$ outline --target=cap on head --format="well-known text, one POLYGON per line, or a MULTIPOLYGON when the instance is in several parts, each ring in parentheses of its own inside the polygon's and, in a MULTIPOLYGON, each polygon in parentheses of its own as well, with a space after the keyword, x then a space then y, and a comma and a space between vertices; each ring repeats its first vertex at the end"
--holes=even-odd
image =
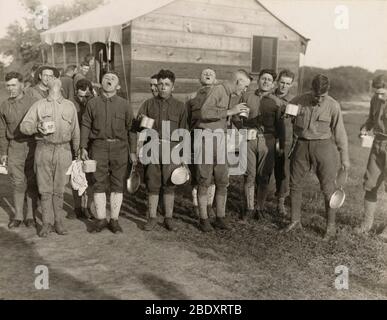
POLYGON ((386 84, 385 82, 384 75, 379 75, 375 77, 372 81, 372 86, 374 89, 378 89, 385 88, 386 84))
POLYGON ((42 66, 38 68, 34 75, 34 79, 37 84, 40 80, 40 78, 39 78, 44 70, 49 70, 53 71, 53 73, 55 78, 59 78, 60 77, 60 73, 59 72, 55 67, 47 66, 42 66))

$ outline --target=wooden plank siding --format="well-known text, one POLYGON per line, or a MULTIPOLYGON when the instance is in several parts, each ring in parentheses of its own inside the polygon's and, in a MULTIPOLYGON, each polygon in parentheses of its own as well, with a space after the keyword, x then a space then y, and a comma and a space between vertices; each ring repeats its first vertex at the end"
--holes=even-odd
POLYGON ((274 37, 278 39, 278 47, 277 66, 278 70, 289 68, 298 75, 301 40, 298 34, 278 20, 254 0, 179 0, 132 21, 131 26, 132 35, 131 40, 131 101, 135 111, 143 101, 151 97, 149 90, 149 77, 163 68, 172 70, 176 74, 175 97, 185 100, 186 95, 197 90, 199 86, 198 79, 201 71, 208 66, 217 71, 217 77, 221 81, 229 78, 232 72, 240 68, 251 71, 252 57, 252 37, 257 36, 274 37))

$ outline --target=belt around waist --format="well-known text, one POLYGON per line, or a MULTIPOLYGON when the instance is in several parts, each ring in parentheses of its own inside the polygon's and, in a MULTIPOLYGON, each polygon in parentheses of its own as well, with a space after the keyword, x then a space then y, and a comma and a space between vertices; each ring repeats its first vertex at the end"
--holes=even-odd
POLYGON ((10 142, 13 143, 11 142, 22 143, 35 142, 35 140, 32 136, 32 138, 26 139, 11 139, 10 142))
POLYGON ((70 143, 70 141, 66 142, 56 142, 58 143, 42 140, 37 140, 37 144, 38 143, 46 145, 52 145, 59 146, 66 145, 70 143))
POLYGON ((331 141, 331 138, 325 139, 312 139, 298 138, 298 141, 309 142, 324 142, 331 141))

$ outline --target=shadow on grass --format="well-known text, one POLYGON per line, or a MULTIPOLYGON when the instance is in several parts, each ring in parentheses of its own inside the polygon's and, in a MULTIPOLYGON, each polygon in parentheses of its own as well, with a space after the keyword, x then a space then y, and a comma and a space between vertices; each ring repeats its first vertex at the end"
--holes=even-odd
POLYGON ((190 299, 183 291, 180 285, 173 282, 162 279, 154 274, 147 273, 140 275, 140 279, 144 285, 156 295, 159 299, 166 300, 186 300, 190 299))
POLYGON ((46 299, 50 300, 54 299, 59 300, 65 299, 78 300, 88 299, 95 300, 116 300, 117 298, 90 284, 78 280, 70 275, 51 268, 49 264, 39 255, 34 246, 27 242, 16 233, 0 228, 0 248, 2 255, 2 267, 0 273, 1 286, 0 287, 0 298, 9 299, 46 299), (34 273, 36 266, 47 266, 49 270, 49 290, 37 290, 35 287, 35 280, 38 275, 34 273))

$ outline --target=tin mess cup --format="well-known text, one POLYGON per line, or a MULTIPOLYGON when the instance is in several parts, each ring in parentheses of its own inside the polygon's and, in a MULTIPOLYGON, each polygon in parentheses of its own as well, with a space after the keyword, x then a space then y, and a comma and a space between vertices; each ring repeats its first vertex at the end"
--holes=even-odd
MULTIPOLYGON (((250 109, 248 109, 248 110, 239 114, 240 117, 243 118, 248 119, 250 113, 250 109)), ((242 104, 246 105, 245 103, 242 104)))
POLYGON ((42 125, 43 129, 45 130, 47 134, 51 134, 55 132, 56 130, 55 122, 53 121, 45 121, 47 122, 43 122, 42 125))
POLYGON ((292 104, 288 104, 286 107, 285 114, 288 115, 293 116, 297 116, 299 112, 299 106, 297 105, 292 104))
POLYGON ((361 146, 365 148, 371 148, 373 144, 374 138, 374 136, 370 135, 361 135, 361 146))
POLYGON ((97 165, 97 161, 93 160, 85 160, 83 163, 82 168, 84 173, 92 173, 96 172, 97 165))
POLYGON ((140 127, 141 126, 143 128, 152 129, 154 125, 155 120, 144 115, 143 115, 141 119, 140 127))
POLYGON ((8 174, 8 170, 6 165, 2 164, 0 166, 0 174, 6 175, 8 174))

